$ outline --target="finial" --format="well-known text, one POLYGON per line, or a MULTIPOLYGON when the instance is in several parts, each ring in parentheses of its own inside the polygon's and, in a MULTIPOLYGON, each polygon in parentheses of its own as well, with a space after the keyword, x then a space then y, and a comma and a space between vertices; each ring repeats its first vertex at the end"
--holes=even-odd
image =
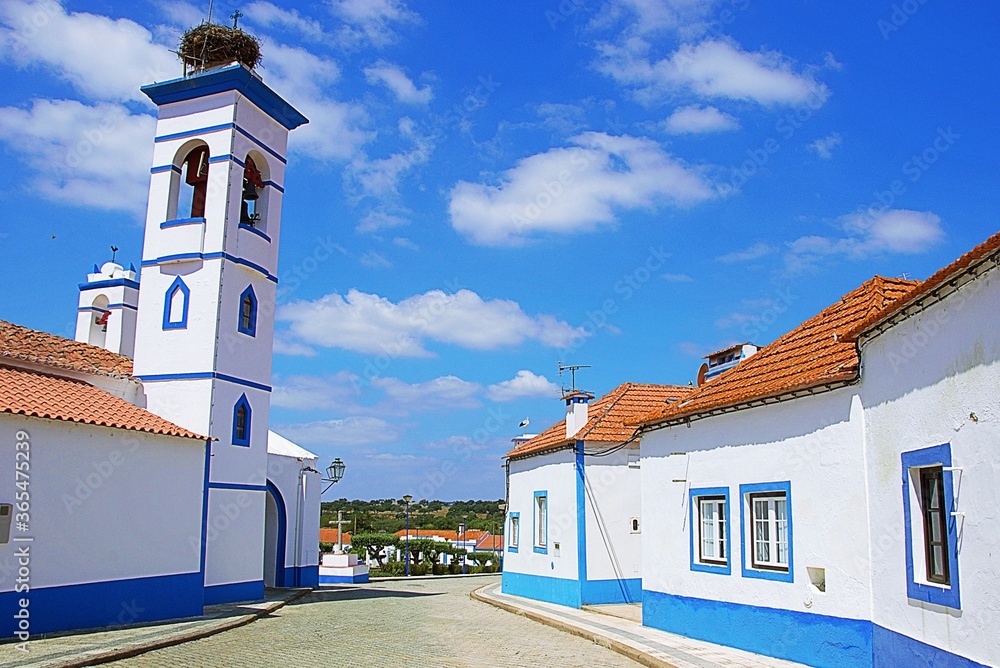
POLYGON ((230 17, 234 20, 233 29, 238 29, 238 20, 245 15, 237 8, 230 17))
POLYGON ((112 257, 111 262, 114 264, 117 251, 119 250, 117 246, 111 245, 110 248, 112 251, 112 257))

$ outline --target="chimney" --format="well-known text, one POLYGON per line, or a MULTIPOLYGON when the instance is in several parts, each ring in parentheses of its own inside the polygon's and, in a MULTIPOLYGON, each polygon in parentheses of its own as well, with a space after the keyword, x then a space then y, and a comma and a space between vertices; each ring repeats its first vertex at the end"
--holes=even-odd
POLYGON ((566 439, 573 439, 578 433, 588 422, 588 408, 589 402, 594 396, 584 392, 576 391, 563 396, 566 403, 566 439))

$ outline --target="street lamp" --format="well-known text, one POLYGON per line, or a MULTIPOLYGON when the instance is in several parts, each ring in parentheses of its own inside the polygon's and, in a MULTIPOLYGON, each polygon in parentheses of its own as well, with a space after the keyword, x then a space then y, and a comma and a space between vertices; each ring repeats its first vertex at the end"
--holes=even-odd
POLYGON ((405 495, 403 499, 406 505, 405 544, 404 560, 405 568, 405 575, 409 577, 409 561, 410 557, 409 550, 409 506, 412 499, 412 495, 405 495))
POLYGON ((463 537, 461 538, 462 560, 462 573, 466 575, 466 557, 467 551, 465 538, 466 536, 466 525, 464 522, 459 524, 459 534, 463 537))
POLYGON ((329 483, 323 490, 323 494, 335 484, 341 480, 344 474, 346 466, 338 456, 326 470, 326 477, 322 479, 324 483, 329 483))

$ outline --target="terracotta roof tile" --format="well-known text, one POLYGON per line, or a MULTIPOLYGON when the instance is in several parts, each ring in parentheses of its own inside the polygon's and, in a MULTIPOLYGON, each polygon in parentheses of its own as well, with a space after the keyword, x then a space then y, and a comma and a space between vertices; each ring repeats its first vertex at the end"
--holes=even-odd
POLYGON ((504 548, 503 535, 495 535, 487 533, 487 534, 481 537, 477 543, 476 548, 477 551, 500 551, 504 548))
POLYGON ((31 329, 0 320, 0 360, 7 357, 63 369, 113 376, 130 376, 132 372, 132 359, 99 347, 31 329))
POLYGON ((857 378, 859 363, 856 346, 841 335, 845 330, 873 315, 911 291, 917 283, 877 276, 843 297, 840 301, 814 316, 713 381, 699 388, 684 400, 648 414, 631 424, 653 424, 687 418, 721 409, 740 406, 755 401, 838 382, 850 381, 857 378))
POLYGON ((708 359, 715 356, 732 351, 741 350, 744 345, 750 345, 749 341, 748 342, 740 343, 734 344, 720 350, 705 355, 702 359, 708 359))
MULTIPOLYGON (((326 542, 336 544, 337 540, 337 528, 320 528, 320 534, 319 538, 320 542, 326 542)), ((345 531, 342 535, 342 545, 351 545, 351 533, 345 531)))
POLYGON ((954 277, 987 260, 992 256, 1000 252, 1000 231, 982 243, 947 266, 941 269, 913 289, 901 298, 892 302, 882 309, 871 315, 864 320, 845 331, 845 337, 853 340, 876 325, 888 319, 899 311, 945 284, 954 277))
POLYGON ((507 453, 506 458, 516 458, 533 455, 571 445, 578 440, 615 443, 625 441, 635 433, 635 427, 628 423, 660 408, 669 402, 675 402, 689 395, 696 388, 685 386, 625 383, 590 404, 588 411, 588 423, 571 439, 567 439, 565 420, 561 421, 507 453))
POLYGON ((204 441, 208 438, 182 428, 85 382, 13 367, 0 366, 0 412, 109 427, 134 431, 196 439, 204 441))
MULTIPOLYGON (((457 541, 461 540, 459 532, 455 530, 421 529, 411 527, 409 531, 411 539, 438 537, 445 540, 452 541, 457 541)), ((478 540, 488 532, 484 530, 467 529, 465 540, 467 541, 478 540)), ((405 538, 406 529, 395 532, 400 538, 405 538)))

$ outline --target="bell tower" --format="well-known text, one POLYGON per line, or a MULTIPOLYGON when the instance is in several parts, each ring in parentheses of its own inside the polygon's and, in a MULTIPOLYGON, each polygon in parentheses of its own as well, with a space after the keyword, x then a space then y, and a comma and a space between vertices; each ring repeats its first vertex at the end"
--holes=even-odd
POLYGON ((278 251, 288 132, 309 121, 267 86, 253 70, 237 62, 207 69, 203 63, 192 75, 143 87, 142 91, 159 107, 142 257, 135 344, 134 375, 142 379, 149 410, 179 425, 213 438, 206 461, 207 522, 204 536, 187 537, 192 549, 201 550, 206 604, 263 598, 263 555, 270 384, 278 251))

